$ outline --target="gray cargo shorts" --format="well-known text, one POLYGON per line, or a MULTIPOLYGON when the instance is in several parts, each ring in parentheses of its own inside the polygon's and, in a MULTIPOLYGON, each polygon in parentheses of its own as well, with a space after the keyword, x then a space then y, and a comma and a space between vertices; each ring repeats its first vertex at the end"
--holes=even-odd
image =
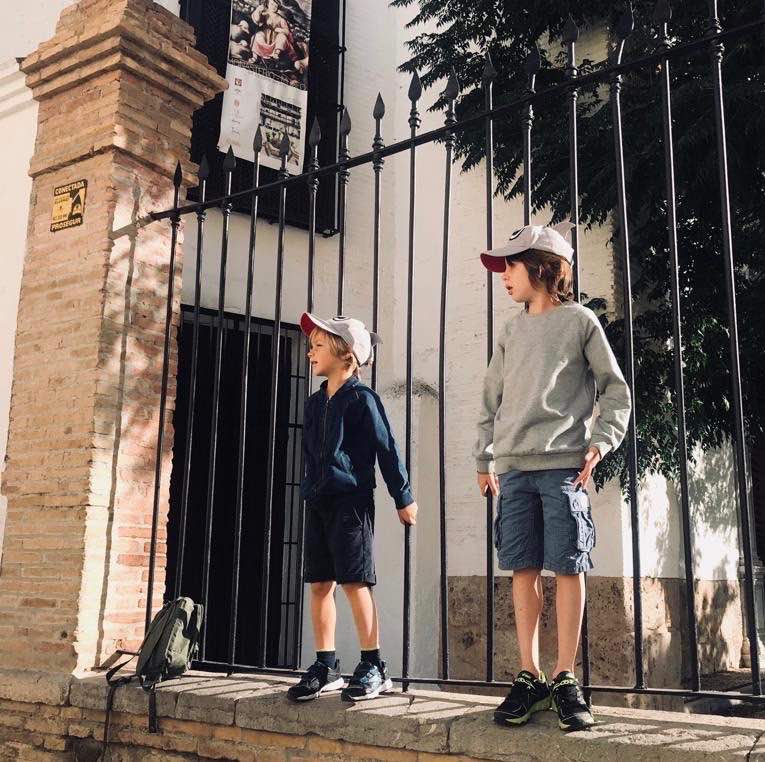
POLYGON ((589 556, 596 539, 589 498, 585 489, 575 490, 572 485, 578 473, 578 469, 553 469, 536 471, 510 471, 499 475, 500 492, 494 528, 500 570, 516 570, 528 568, 545 569, 561 574, 576 574, 589 571, 594 567, 589 556))

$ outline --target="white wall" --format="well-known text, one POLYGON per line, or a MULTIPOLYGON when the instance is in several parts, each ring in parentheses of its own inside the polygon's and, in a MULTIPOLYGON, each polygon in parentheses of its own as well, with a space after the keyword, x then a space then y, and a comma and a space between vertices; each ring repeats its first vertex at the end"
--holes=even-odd
MULTIPOLYGON (((4 470, 8 432, 17 309, 25 246, 31 181, 26 172, 33 149, 36 131, 37 107, 24 83, 24 79, 15 60, 7 59, 0 66, 0 133, 13 139, 0 142, 0 163, 9 181, 0 184, 0 207, 3 211, 3 254, 0 266, 0 368, 0 479, 4 470)), ((6 496, 0 494, 0 556, 2 552, 2 541, 7 505, 6 496)))
MULTIPOLYGON (((3 0, 6 22, 0 26, 0 60, 25 57, 35 50, 39 44, 53 36, 60 13, 64 8, 72 4, 72 0, 27 0, 23 3, 13 3, 8 0, 3 0)), ((158 4, 177 14, 179 10, 179 0, 161 0, 158 4)))

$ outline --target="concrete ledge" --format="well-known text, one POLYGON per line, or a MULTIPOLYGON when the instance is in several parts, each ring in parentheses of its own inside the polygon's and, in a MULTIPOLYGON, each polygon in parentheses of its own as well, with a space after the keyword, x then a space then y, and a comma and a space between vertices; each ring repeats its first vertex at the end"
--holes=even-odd
MULTIPOLYGON (((158 711, 163 717, 299 736, 311 734, 338 741, 439 754, 459 754, 478 759, 507 760, 545 760, 556 757, 569 760, 655 760, 706 759, 727 760, 758 759, 765 762, 764 721, 606 707, 595 709, 599 724, 592 731, 564 734, 559 730, 553 712, 541 713, 527 727, 514 729, 499 727, 491 720, 497 698, 429 691, 390 694, 363 706, 343 703, 336 694, 305 704, 296 704, 286 699, 285 690, 294 681, 287 678, 234 675, 227 677, 193 672, 158 689, 158 711)), ((102 676, 74 680, 70 695, 71 705, 99 710, 105 706, 106 687, 102 676)), ((147 697, 138 686, 120 688, 115 699, 115 711, 146 714, 147 697)))
MULTIPOLYGON (((303 705, 289 702, 284 692, 293 679, 268 676, 235 675, 226 676, 195 672, 158 688, 159 735, 147 734, 147 696, 136 684, 119 688, 115 697, 110 756, 114 760, 173 759, 301 760, 395 760, 399 762, 433 762, 439 758, 535 762, 552 759, 627 762, 631 760, 765 760, 765 720, 708 716, 608 707, 595 708, 599 724, 590 731, 562 734, 552 711, 541 713, 525 728, 503 728, 491 721, 496 697, 425 691, 397 692, 363 705, 343 703, 336 694, 303 705)), ((26 744, 56 750, 56 759, 98 759, 107 691, 104 675, 77 677, 0 670, 0 760, 6 749, 26 744)))
POLYGON ((55 706, 61 706, 66 704, 68 700, 71 686, 75 679, 72 675, 37 671, 32 671, 17 669, 0 669, 0 699, 28 703, 37 703, 55 706))

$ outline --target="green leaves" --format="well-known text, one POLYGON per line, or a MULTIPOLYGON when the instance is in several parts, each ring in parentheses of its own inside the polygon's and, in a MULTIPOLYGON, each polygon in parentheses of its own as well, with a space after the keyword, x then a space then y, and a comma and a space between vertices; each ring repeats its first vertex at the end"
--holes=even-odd
MULTIPOLYGON (((718 446, 731 432, 729 355, 716 140, 708 53, 703 52, 671 64, 683 342, 689 450, 718 446)), ((658 471, 671 478, 678 470, 667 219, 660 81, 652 67, 624 76, 622 98, 635 317, 636 404, 639 472, 658 471)), ((583 38, 594 29, 615 28, 618 14, 611 1, 507 3, 494 0, 394 0, 395 7, 420 7, 413 28, 426 21, 435 32, 414 34, 408 45, 412 56, 400 67, 407 72, 418 70, 425 88, 448 77, 453 65, 460 73, 461 94, 456 105, 460 121, 484 110, 482 79, 487 52, 495 68, 494 103, 499 106, 527 88, 526 58, 531 42, 540 45, 540 68, 535 82, 538 93, 565 78, 564 36, 573 34, 569 13, 583 38)), ((765 325, 761 309, 765 272, 765 96, 765 46, 761 33, 726 41, 724 71, 730 181, 744 405, 748 439, 754 441, 765 433, 765 398, 758 385, 765 376, 765 325)), ((606 89, 592 86, 581 88, 578 103, 579 127, 580 215, 584 226, 609 224, 616 204, 612 129, 606 89)), ((532 137, 534 170, 532 196, 534 209, 559 220, 569 215, 568 135, 565 100, 555 99, 536 104, 532 137)), ((522 195, 520 112, 495 122, 495 167, 498 191, 508 199, 522 195)), ((675 43, 703 37, 709 20, 705 0, 675 3, 668 34, 675 43)), ((639 57, 659 45, 652 17, 655 1, 634 2, 635 27, 626 42, 624 61, 639 57)), ((480 126, 457 135, 456 154, 464 172, 480 164, 484 157, 484 133, 480 126)), ((724 29, 759 17, 760 0, 741 0, 722 17, 724 29)), ((596 473, 598 483, 625 472, 625 448, 607 456, 596 473)), ((616 320, 605 328, 618 357, 622 357, 623 324, 616 320)), ((580 74, 594 70, 596 62, 578 61, 580 74)), ((442 111, 446 105, 443 95, 432 108, 442 111)))

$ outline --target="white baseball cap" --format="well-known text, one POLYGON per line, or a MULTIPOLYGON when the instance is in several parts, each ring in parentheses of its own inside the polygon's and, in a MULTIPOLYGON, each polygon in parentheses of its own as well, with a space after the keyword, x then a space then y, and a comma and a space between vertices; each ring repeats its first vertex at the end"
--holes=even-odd
POLYGON ((376 344, 381 343, 380 337, 376 334, 367 330, 363 322, 357 319, 340 316, 325 320, 306 312, 301 316, 300 323, 301 328, 305 335, 309 336, 317 328, 342 338, 347 344, 361 366, 367 365, 373 358, 373 349, 376 344))
POLYGON ((519 254, 529 249, 535 249, 552 253, 572 264, 574 251, 568 240, 573 224, 569 221, 565 221, 553 226, 527 225, 515 231, 510 237, 508 244, 502 247, 481 253, 480 257, 483 264, 487 269, 493 272, 505 272, 505 257, 519 254))

